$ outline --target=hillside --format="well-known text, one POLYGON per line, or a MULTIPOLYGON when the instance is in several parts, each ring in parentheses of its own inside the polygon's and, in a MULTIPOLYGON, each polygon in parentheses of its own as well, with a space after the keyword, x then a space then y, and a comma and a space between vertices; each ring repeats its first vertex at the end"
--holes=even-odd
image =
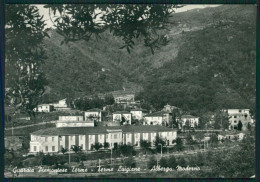
MULTIPOLYGON (((151 102, 155 107, 160 108, 167 103, 196 112, 203 112, 207 110, 213 111, 219 108, 255 108, 255 61, 256 55, 255 48, 255 31, 256 13, 254 7, 247 6, 247 7, 236 6, 232 8, 226 6, 222 9, 221 7, 215 8, 214 13, 208 13, 206 17, 205 11, 201 10, 206 18, 210 19, 210 15, 219 15, 215 23, 210 24, 199 30, 186 32, 183 32, 183 44, 180 46, 178 56, 165 64, 161 68, 151 70, 147 77, 151 82, 146 84, 142 98, 143 97, 151 102)), ((197 10, 194 15, 198 14, 197 10)))
POLYGON ((45 63, 44 70, 49 84, 44 100, 55 100, 70 97, 74 98, 95 93, 103 93, 116 90, 120 90, 124 87, 138 91, 143 90, 138 98, 144 98, 159 109, 166 103, 193 110, 204 109, 214 110, 219 107, 254 107, 255 91, 255 51, 256 7, 252 5, 225 5, 219 7, 196 10, 174 14, 170 22, 172 22, 168 36, 171 43, 155 51, 155 55, 152 55, 150 49, 144 47, 137 41, 133 51, 129 54, 124 50, 119 49, 122 45, 122 41, 106 32, 97 41, 94 37, 89 42, 81 41, 61 45, 62 37, 54 31, 51 34, 51 38, 44 41, 48 58, 45 63))

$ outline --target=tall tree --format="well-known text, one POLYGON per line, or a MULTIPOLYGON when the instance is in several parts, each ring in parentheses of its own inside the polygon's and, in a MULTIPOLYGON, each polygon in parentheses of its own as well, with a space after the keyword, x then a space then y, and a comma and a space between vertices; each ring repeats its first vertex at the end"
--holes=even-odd
POLYGON ((243 126, 243 125, 241 121, 239 121, 238 126, 238 130, 241 131, 243 126))
POLYGON ((111 94, 107 94, 106 96, 105 94, 105 99, 104 103, 107 105, 113 105, 115 101, 113 95, 111 94))
POLYGON ((26 112, 30 115, 34 114, 33 110, 38 104, 40 97, 45 91, 44 87, 47 83, 41 68, 45 58, 42 42, 45 37, 49 37, 44 28, 45 24, 42 16, 40 16, 38 8, 32 5, 16 5, 12 4, 6 6, 5 36, 6 40, 6 52, 5 67, 6 75, 5 73, 6 83, 6 103, 11 106, 15 107, 15 112, 21 111, 26 112))
POLYGON ((229 125, 230 125, 229 118, 228 114, 227 113, 220 110, 219 110, 215 112, 215 116, 214 117, 215 123, 217 123, 224 129, 228 129, 229 125))

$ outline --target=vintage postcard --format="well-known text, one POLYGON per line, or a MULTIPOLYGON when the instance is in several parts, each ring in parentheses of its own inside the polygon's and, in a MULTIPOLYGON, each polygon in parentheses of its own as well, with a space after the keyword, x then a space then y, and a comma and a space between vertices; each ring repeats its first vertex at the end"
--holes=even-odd
POLYGON ((4 63, 5 87, 4 112, 5 122, 4 178, 166 178, 255 178, 255 169, 256 61, 256 22, 257 6, 253 4, 249 5, 209 5, 131 4, 5 4, 5 59, 4 63))

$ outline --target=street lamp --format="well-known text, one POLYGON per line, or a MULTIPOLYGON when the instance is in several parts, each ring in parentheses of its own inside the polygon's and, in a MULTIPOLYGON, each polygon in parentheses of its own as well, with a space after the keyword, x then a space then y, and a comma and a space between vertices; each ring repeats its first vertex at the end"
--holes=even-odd
POLYGON ((69 165, 70 163, 70 149, 68 150, 69 156, 69 165))
POLYGON ((162 156, 162 144, 158 144, 161 145, 161 158, 162 156))
POLYGON ((112 165, 112 145, 111 147, 111 167, 112 165))

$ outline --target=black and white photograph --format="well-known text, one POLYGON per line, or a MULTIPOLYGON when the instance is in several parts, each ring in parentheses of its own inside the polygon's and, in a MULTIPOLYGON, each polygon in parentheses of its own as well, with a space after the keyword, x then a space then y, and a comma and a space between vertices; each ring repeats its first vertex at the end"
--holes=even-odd
POLYGON ((96 4, 5 4, 5 29, 4 90, 4 178, 255 178, 256 172, 255 134, 256 112, 256 62, 257 4, 96 4))

